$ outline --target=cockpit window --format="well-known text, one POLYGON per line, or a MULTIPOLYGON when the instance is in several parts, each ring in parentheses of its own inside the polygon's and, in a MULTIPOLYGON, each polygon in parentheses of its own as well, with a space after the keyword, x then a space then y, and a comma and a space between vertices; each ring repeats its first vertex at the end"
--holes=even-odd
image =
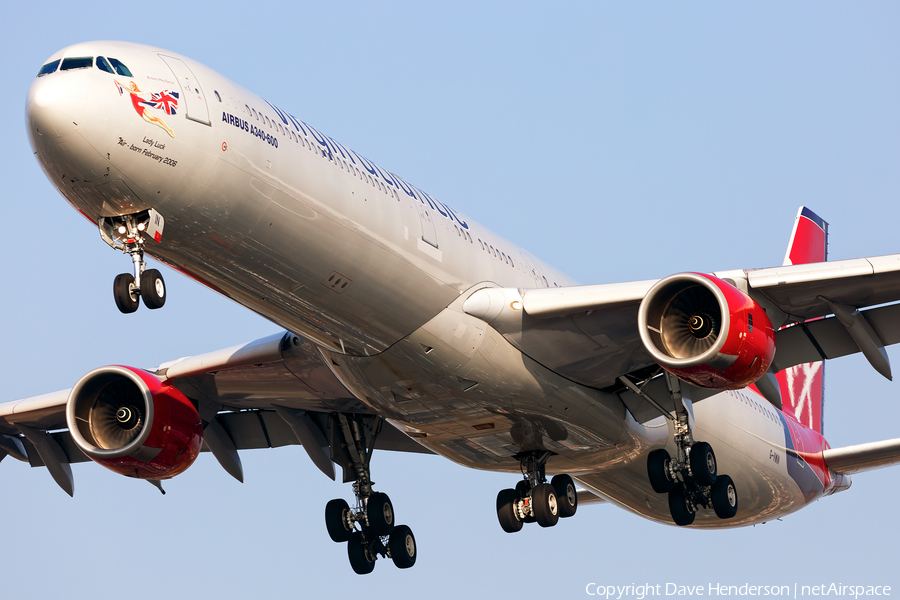
POLYGON ((56 71, 60 63, 60 59, 57 59, 46 64, 41 68, 37 76, 38 77, 53 73, 56 71))
POLYGON ((110 57, 109 61, 114 68, 117 74, 122 76, 131 78, 133 76, 130 70, 123 63, 118 60, 114 58, 110 57))
POLYGON ((107 60, 101 56, 96 57, 96 66, 101 70, 114 75, 114 71, 107 60))
POLYGON ((93 57, 78 57, 76 58, 65 58, 62 62, 61 71, 87 68, 91 68, 93 65, 93 57))

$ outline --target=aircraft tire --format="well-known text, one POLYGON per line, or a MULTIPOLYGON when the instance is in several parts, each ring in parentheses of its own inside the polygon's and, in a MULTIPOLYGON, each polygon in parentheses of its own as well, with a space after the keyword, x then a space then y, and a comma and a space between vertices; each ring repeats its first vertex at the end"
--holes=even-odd
POLYGON ((688 506, 687 502, 686 491, 683 483, 678 482, 669 493, 668 498, 668 502, 671 515, 676 525, 685 526, 692 524, 695 518, 695 512, 688 506))
POLYGON ((350 511, 348 503, 342 499, 335 499, 328 502, 325 509, 325 520, 328 533, 331 539, 335 542, 345 542, 349 541, 354 531, 352 527, 348 529, 348 524, 346 516, 350 511))
POLYGON ((147 269, 141 275, 140 295, 146 307, 150 309, 156 309, 160 308, 165 304, 166 298, 166 292, 165 283, 162 275, 157 269, 147 269))
POLYGON ((519 499, 519 495, 517 491, 512 489, 504 489, 498 493, 496 505, 498 519, 503 530, 508 533, 515 533, 521 530, 523 526, 523 522, 516 517, 515 504, 519 499))
POLYGON ((572 516, 576 513, 577 507, 577 493, 574 481, 568 474, 560 474, 555 476, 551 480, 551 485, 555 491, 559 508, 559 514, 560 518, 567 518, 572 516))
POLYGON ((124 314, 129 314, 135 312, 138 308, 140 303, 138 294, 133 291, 134 285, 134 277, 130 274, 125 273, 117 276, 114 281, 114 296, 117 307, 124 314))
POLYGON ((559 508, 559 502, 552 484, 541 484, 532 489, 532 496, 534 515, 537 523, 542 527, 551 527, 556 525, 560 517, 559 508))
POLYGON ((722 474, 718 476, 715 483, 712 487, 711 494, 711 499, 715 513, 720 519, 728 519, 732 518, 736 515, 738 507, 738 497, 735 486, 730 476, 722 474))
POLYGON ((348 556, 351 566, 355 573, 362 575, 371 573, 374 569, 376 557, 369 554, 363 541, 362 534, 358 532, 354 532, 348 542, 348 556))
POLYGON ((389 535, 393 530, 395 522, 393 506, 387 494, 381 493, 374 493, 369 498, 366 507, 366 514, 369 527, 373 535, 380 536, 389 535))
POLYGON ((675 484, 669 477, 667 473, 668 465, 671 459, 669 453, 664 449, 658 449, 651 452, 648 457, 648 476, 652 489, 657 493, 667 493, 671 491, 675 484))
POLYGON ((692 476, 697 485, 704 486, 712 485, 716 482, 717 468, 716 458, 711 445, 705 442, 696 442, 691 446, 689 458, 692 476))
POLYGON ((411 529, 405 525, 401 525, 394 528, 390 536, 388 546, 390 551, 391 559, 397 567, 403 569, 412 567, 415 564, 417 556, 417 547, 414 536, 411 529))

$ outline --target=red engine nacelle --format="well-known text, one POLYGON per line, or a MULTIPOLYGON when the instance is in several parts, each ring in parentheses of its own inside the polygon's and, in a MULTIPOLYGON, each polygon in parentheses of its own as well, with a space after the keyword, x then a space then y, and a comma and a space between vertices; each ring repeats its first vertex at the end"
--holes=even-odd
POLYGON ((141 479, 167 479, 183 472, 192 464, 199 454, 202 441, 202 422, 193 404, 177 389, 145 371, 124 366, 109 366, 93 370, 80 379, 72 389, 67 400, 66 415, 69 430, 78 447, 91 459, 120 474, 141 479))
POLYGON ((640 336, 647 351, 662 367, 682 379, 700 387, 715 389, 740 389, 757 381, 769 368, 775 352, 775 336, 770 320, 763 309, 751 298, 727 282, 710 275, 695 273, 682 273, 662 279, 650 289, 640 305, 638 320, 640 336))

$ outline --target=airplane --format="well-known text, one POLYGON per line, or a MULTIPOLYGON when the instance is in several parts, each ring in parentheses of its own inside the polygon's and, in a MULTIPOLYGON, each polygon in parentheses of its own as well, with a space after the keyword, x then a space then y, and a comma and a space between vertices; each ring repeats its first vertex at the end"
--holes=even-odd
POLYGON ((900 462, 900 439, 831 449, 823 436, 823 361, 860 352, 883 377, 893 376, 885 347, 900 341, 900 255, 827 262, 828 224, 806 206, 798 209, 783 266, 702 273, 682 272, 657 280, 584 285, 294 116, 197 62, 164 49, 124 42, 96 41, 66 47, 45 60, 27 94, 26 117, 31 146, 46 176, 110 247, 129 256, 132 269, 113 278, 113 297, 119 312, 163 308, 168 298, 163 273, 146 267, 146 254, 277 324, 285 332, 147 369, 112 364, 91 370, 66 390, 0 403, 0 454, 46 469, 66 494, 75 494, 71 463, 90 461, 157 486, 188 469, 202 451, 209 451, 230 475, 243 481, 239 450, 300 445, 323 474, 352 484, 354 502, 336 498, 325 505, 325 526, 332 541, 346 544, 352 570, 369 574, 380 557, 402 568, 414 567, 419 549, 411 527, 398 524, 389 495, 374 489, 371 460, 375 450, 431 453, 471 468, 523 475, 515 487, 498 491, 495 508, 501 530, 514 534, 530 523, 551 528, 586 503, 608 502, 659 523, 698 528, 740 527, 773 520, 850 486, 850 475, 900 462))

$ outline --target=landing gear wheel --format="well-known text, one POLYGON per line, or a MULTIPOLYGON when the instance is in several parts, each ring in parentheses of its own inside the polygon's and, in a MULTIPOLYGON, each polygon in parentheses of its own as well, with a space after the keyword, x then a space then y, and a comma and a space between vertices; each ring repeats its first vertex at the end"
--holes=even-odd
POLYGON ((683 483, 678 482, 669 493, 668 498, 668 502, 671 515, 676 525, 685 526, 692 524, 695 518, 695 512, 688 504, 687 494, 683 483))
POLYGON ((551 527, 557 524, 559 517, 559 505, 555 491, 552 485, 548 484, 540 484, 533 489, 532 494, 534 516, 538 524, 542 527, 551 527))
POLYGON ((134 278, 131 274, 119 274, 114 281, 114 295, 116 304, 121 313, 128 314, 135 312, 139 306, 139 294, 135 291, 134 278))
POLYGON ((156 309, 160 308, 165 304, 166 298, 165 284, 161 273, 155 269, 147 269, 141 274, 140 287, 140 295, 148 309, 156 309))
POLYGON ((354 532, 348 542, 348 556, 351 566, 356 573, 362 575, 371 573, 374 569, 376 557, 370 554, 362 537, 362 533, 354 532))
POLYGON ((559 508, 559 517, 566 518, 573 516, 576 512, 577 508, 577 492, 574 482, 570 476, 566 474, 561 474, 553 477, 550 483, 555 492, 559 508))
POLYGON ((722 474, 718 476, 712 487, 711 494, 711 499, 716 515, 722 519, 730 519, 736 515, 738 506, 738 500, 736 488, 730 476, 722 474))
POLYGON ((694 481, 701 486, 713 485, 716 480, 717 470, 716 459, 711 446, 705 442, 697 442, 691 445, 689 459, 691 471, 694 481))
POLYGON ((667 493, 671 491, 675 484, 669 477, 668 471, 671 458, 668 452, 664 449, 658 449, 651 452, 648 457, 648 475, 651 486, 654 491, 658 493, 667 493))
POLYGON ((388 545, 391 558, 395 565, 399 568, 403 569, 412 567, 416 563, 417 549, 415 539, 411 529, 405 525, 401 525, 394 528, 390 536, 388 545))
POLYGON ((385 536, 391 533, 395 525, 393 507, 387 494, 381 493, 374 493, 369 498, 366 507, 366 512, 368 523, 372 533, 377 536, 385 536))
POLYGON ((335 542, 345 542, 349 540, 354 532, 352 524, 347 518, 350 512, 349 504, 344 499, 335 499, 328 502, 325 509, 325 520, 328 533, 331 539, 335 542))
POLYGON ((516 490, 510 489, 504 489, 499 492, 497 498, 497 515, 502 529, 508 533, 515 533, 521 530, 523 526, 523 522, 518 517, 516 513, 516 504, 519 499, 519 495, 516 490))

